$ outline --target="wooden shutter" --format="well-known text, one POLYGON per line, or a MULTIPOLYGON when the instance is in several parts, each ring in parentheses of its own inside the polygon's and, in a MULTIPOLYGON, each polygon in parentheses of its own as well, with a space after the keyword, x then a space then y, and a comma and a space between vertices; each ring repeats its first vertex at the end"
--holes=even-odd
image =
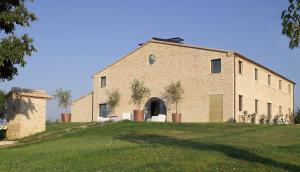
POLYGON ((219 94, 215 95, 210 95, 209 98, 209 121, 212 122, 223 122, 223 96, 222 94, 219 94))

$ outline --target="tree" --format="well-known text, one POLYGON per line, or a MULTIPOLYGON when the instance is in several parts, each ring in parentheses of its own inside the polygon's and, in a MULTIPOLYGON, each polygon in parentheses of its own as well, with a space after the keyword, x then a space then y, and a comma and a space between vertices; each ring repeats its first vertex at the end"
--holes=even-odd
POLYGON ((181 100, 182 102, 184 91, 183 89, 180 81, 175 82, 177 83, 173 83, 173 82, 168 86, 165 88, 165 92, 163 96, 167 101, 167 102, 171 104, 175 104, 176 112, 177 115, 177 110, 178 104, 181 100))
POLYGON ((294 123, 296 124, 300 124, 300 109, 299 106, 294 114, 294 123))
POLYGON ((290 39, 289 48, 292 49, 299 46, 300 30, 300 0, 289 0, 289 5, 288 9, 283 11, 281 16, 282 24, 282 34, 286 36, 290 39))
POLYGON ((144 81, 140 81, 136 79, 135 78, 131 84, 130 88, 132 93, 131 98, 131 102, 132 100, 133 104, 137 106, 137 110, 139 110, 141 109, 141 105, 144 99, 149 97, 151 91, 150 90, 150 89, 144 86, 144 81))
POLYGON ((0 119, 5 117, 6 107, 6 103, 5 92, 1 90, 0 91, 0 119))
POLYGON ((68 112, 68 108, 70 107, 72 103, 71 98, 71 91, 69 90, 64 90, 61 88, 56 90, 56 95, 55 93, 54 98, 58 100, 59 102, 58 101, 58 106, 64 109, 65 109, 66 114, 68 112))
MULTIPOLYGON (((33 52, 37 52, 33 44, 33 40, 26 34, 17 37, 15 33, 17 26, 25 27, 29 27, 32 22, 38 20, 34 13, 28 11, 25 5, 25 0, 0 0, 0 33, 3 32, 5 36, 0 38, 0 81, 11 80, 15 77, 14 76, 18 75, 18 70, 16 65, 20 65, 22 67, 26 66, 25 56, 31 56, 33 52)), ((32 2, 34 0, 28 0, 32 2)))
POLYGON ((113 115, 114 115, 115 110, 118 105, 119 105, 120 99, 120 94, 118 90, 114 90, 110 92, 109 90, 107 93, 107 105, 109 106, 110 114, 113 115))

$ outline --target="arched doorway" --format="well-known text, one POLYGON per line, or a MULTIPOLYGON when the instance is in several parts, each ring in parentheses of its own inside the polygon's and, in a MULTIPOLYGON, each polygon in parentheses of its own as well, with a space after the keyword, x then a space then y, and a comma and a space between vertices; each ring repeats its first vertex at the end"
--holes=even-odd
POLYGON ((165 114, 166 116, 167 110, 166 105, 164 101, 161 99, 157 97, 153 97, 149 99, 146 103, 144 107, 145 114, 145 118, 146 120, 152 117, 153 116, 157 116, 159 114, 165 114))

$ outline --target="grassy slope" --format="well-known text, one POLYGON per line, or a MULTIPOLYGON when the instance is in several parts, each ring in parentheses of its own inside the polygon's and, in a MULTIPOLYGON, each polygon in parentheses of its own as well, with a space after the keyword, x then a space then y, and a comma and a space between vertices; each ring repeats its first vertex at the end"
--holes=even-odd
POLYGON ((19 146, 0 149, 0 171, 109 171, 213 171, 286 171, 300 171, 300 126, 276 126, 229 124, 177 124, 120 122, 120 123, 103 125, 89 124, 70 124, 66 125, 58 124, 52 124, 48 126, 46 132, 22 140, 19 146))

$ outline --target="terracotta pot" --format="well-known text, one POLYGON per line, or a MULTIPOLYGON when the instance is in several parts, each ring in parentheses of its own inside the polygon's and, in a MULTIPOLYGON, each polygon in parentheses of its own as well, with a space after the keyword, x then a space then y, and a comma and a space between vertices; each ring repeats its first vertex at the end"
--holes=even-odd
POLYGON ((63 124, 64 123, 71 122, 71 113, 62 113, 61 116, 63 124))
POLYGON ((180 123, 181 122, 181 118, 182 114, 180 113, 172 113, 172 121, 176 123, 180 123))
POLYGON ((137 121, 144 121, 144 111, 142 110, 135 110, 133 111, 134 113, 134 120, 137 121))

